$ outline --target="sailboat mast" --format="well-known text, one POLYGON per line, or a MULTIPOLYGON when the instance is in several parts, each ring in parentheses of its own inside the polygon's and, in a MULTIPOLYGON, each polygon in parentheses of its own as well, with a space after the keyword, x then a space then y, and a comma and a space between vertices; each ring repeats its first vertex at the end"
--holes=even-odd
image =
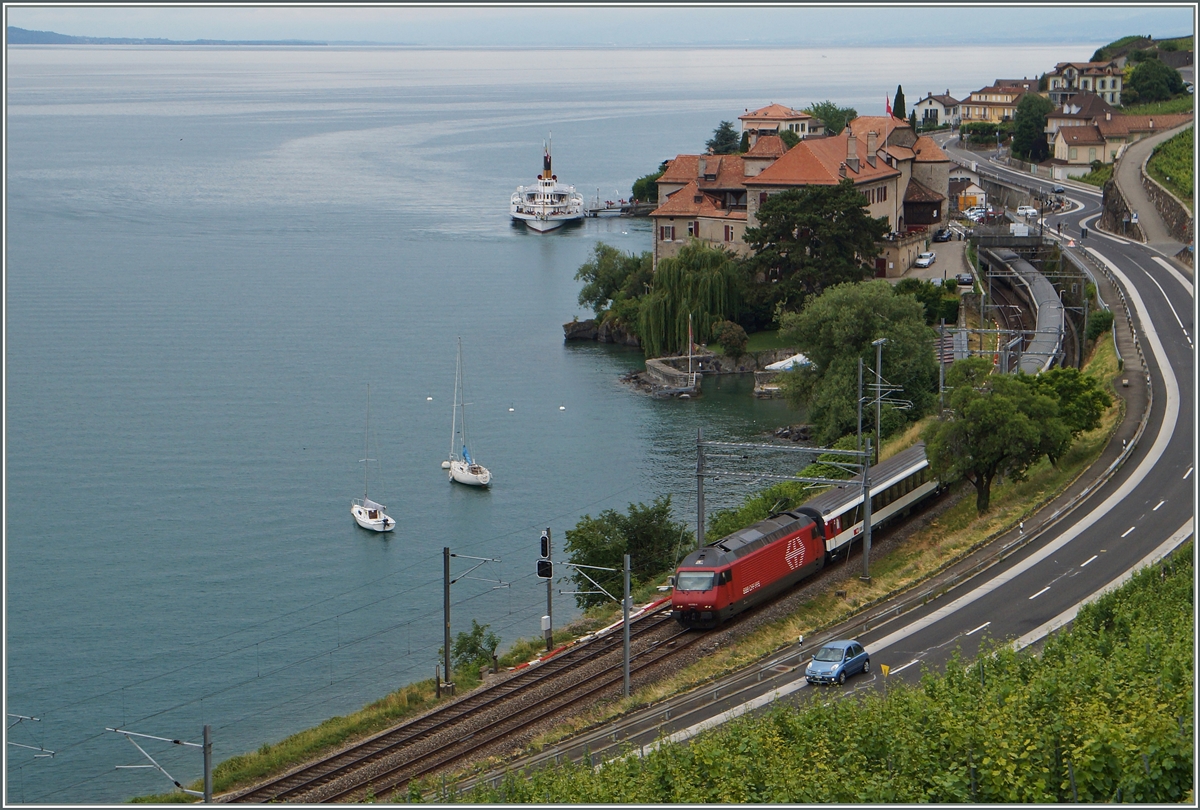
POLYGON ((459 398, 460 394, 459 387, 461 376, 461 337, 458 340, 458 349, 453 403, 452 408, 452 427, 449 457, 452 461, 456 457, 455 448, 455 442, 457 431, 458 409, 459 398))
POLYGON ((369 424, 370 402, 370 390, 368 382, 367 387, 367 397, 366 424, 364 440, 364 508, 365 508, 368 492, 369 454, 369 424))

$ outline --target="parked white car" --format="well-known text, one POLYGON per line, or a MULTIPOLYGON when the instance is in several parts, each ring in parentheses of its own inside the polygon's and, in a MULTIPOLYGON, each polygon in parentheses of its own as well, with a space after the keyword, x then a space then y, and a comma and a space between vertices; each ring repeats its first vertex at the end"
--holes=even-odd
POLYGON ((1038 212, 1034 207, 1027 205, 1022 205, 1017 208, 1017 214, 1020 216, 1036 216, 1038 212))
POLYGON ((936 253, 932 251, 927 252, 923 252, 918 255, 915 262, 915 266, 919 268, 926 268, 931 266, 936 260, 936 253))

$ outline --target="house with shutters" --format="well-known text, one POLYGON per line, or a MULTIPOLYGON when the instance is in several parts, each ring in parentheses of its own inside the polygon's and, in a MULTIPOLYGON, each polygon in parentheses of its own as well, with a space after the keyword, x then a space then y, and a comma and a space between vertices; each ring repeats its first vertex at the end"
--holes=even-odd
POLYGON ((791 131, 802 140, 815 135, 822 135, 824 130, 819 121, 809 114, 781 105, 774 103, 752 112, 748 110, 739 118, 742 132, 749 133, 749 143, 752 147, 759 137, 777 135, 783 131, 791 131))
POLYGON ((1120 106, 1124 75, 1121 67, 1116 60, 1105 62, 1066 62, 1058 63, 1053 70, 1047 74, 1048 95, 1054 106, 1062 106, 1072 99, 1076 94, 1084 92, 1094 93, 1110 104, 1120 106))
POLYGON ((1045 131, 1052 154, 1054 150, 1055 137, 1059 129, 1063 127, 1093 125, 1098 118, 1118 114, 1116 110, 1101 97, 1093 93, 1078 93, 1061 106, 1055 108, 1047 117, 1045 131))
POLYGON ((876 267, 877 276, 900 275, 927 243, 930 229, 940 228, 947 219, 949 159, 930 137, 916 135, 906 121, 886 116, 857 118, 838 136, 806 140, 787 150, 778 136, 762 136, 745 156, 681 155, 671 162, 658 181, 660 205, 650 215, 655 225, 654 262, 676 254, 689 239, 697 239, 745 257, 752 253, 744 238, 746 228, 757 224, 756 212, 772 193, 814 185, 835 185, 846 178, 863 194, 870 215, 887 219, 891 232, 876 267))
POLYGON ((959 121, 959 101, 951 97, 948 88, 944 94, 935 95, 929 92, 926 97, 920 100, 913 105, 917 120, 924 126, 958 125, 959 121))
POLYGON ((959 103, 961 125, 983 122, 996 123, 1013 120, 1020 100, 1027 92, 1037 92, 1018 85, 992 85, 970 93, 969 97, 959 103))

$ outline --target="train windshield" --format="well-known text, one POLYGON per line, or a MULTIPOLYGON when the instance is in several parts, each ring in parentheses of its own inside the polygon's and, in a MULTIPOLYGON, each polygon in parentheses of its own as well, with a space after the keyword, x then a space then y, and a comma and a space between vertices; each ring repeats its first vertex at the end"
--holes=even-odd
POLYGON ((712 589, 714 580, 714 572, 679 572, 676 579, 675 589, 678 591, 704 591, 712 589))

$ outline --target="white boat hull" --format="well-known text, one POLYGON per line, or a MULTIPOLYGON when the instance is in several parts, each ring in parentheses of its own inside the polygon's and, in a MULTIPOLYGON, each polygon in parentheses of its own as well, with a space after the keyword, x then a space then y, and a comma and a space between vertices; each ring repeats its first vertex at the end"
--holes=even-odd
POLYGON ((351 507, 351 512, 358 525, 362 528, 378 532, 392 531, 395 527, 395 520, 380 510, 368 510, 359 503, 354 502, 351 507))
POLYGON ((514 220, 523 222, 529 229, 542 233, 554 230, 569 222, 577 221, 582 219, 584 215, 565 215, 558 217, 552 217, 542 218, 528 215, 516 214, 512 216, 514 220))
POLYGON ((478 464, 469 464, 460 460, 452 460, 450 464, 449 480, 472 486, 489 486, 491 478, 490 471, 478 464))

